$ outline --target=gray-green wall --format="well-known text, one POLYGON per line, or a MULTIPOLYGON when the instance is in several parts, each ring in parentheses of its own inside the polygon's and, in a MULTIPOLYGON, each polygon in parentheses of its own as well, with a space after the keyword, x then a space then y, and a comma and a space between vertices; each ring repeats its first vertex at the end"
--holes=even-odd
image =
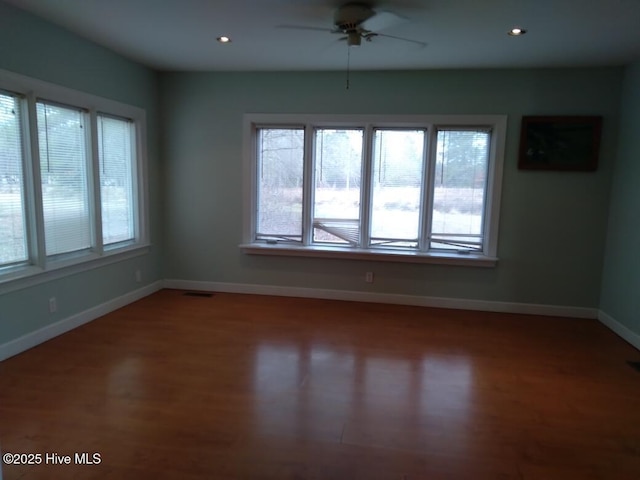
POLYGON ((153 246, 147 255, 0 295, 0 345, 133 291, 163 278, 372 292, 596 308, 600 308, 637 333, 640 329, 638 317, 639 256, 635 252, 640 235, 635 213, 640 211, 638 187, 640 146, 635 134, 640 126, 640 63, 628 68, 517 70, 481 70, 353 73, 350 91, 345 90, 345 73, 157 73, 0 1, 0 68, 138 106, 147 110, 151 236, 153 246), (436 114, 507 114, 509 118, 497 268, 476 268, 360 261, 251 256, 241 253, 237 245, 242 241, 242 117, 245 112, 436 114), (600 168, 594 173, 520 172, 516 165, 520 118, 526 114, 597 114, 605 116, 600 168), (59 312, 49 315, 47 299, 57 296, 59 312), (376 272, 375 284, 365 284, 362 277, 367 270, 376 272), (143 284, 135 283, 134 270, 143 270, 143 284))
POLYGON ((0 2, 0 68, 143 108, 147 111, 151 237, 153 245, 149 254, 23 289, 0 295, 0 345, 136 290, 161 278, 159 216, 161 212, 160 207, 158 148, 158 85, 156 73, 64 30, 13 7, 0 2), (57 297, 58 311, 54 314, 48 313, 48 299, 52 296, 57 297), (134 273, 137 268, 142 271, 142 283, 136 283, 134 273))
POLYGON ((618 159, 613 179, 607 243, 602 288, 601 310, 630 330, 636 335, 640 336, 640 134, 640 60, 626 69, 623 86, 618 159))
POLYGON ((168 73, 161 75, 161 95, 163 112, 163 161, 166 167, 165 278, 176 279, 301 287, 595 308, 599 305, 600 288, 608 209, 609 189, 617 147, 620 90, 623 70, 616 68, 591 69, 443 71, 354 73, 349 92, 345 88, 345 73, 168 73), (495 269, 358 261, 252 256, 241 253, 237 245, 242 242, 242 119, 245 112, 275 113, 508 114, 508 132, 498 250, 500 261, 495 269), (595 114, 605 116, 600 167, 596 173, 536 172, 517 170, 517 154, 521 116, 527 114, 595 114), (364 272, 375 271, 375 284, 364 284, 364 272))

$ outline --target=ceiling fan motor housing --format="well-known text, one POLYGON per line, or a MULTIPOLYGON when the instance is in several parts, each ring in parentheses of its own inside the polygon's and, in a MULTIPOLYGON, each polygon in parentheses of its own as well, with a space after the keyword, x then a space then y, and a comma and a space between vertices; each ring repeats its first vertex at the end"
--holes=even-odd
POLYGON ((334 24, 336 28, 345 33, 357 31, 360 25, 367 20, 375 15, 375 12, 369 7, 365 5, 356 3, 351 3, 343 6, 336 10, 334 17, 334 24))

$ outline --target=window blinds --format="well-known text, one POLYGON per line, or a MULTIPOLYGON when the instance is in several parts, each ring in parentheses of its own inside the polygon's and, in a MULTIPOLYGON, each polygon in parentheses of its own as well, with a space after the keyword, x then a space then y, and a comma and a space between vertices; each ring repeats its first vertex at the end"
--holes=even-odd
POLYGON ((439 129, 437 135, 437 149, 435 170, 431 237, 431 248, 481 250, 483 243, 483 231, 489 157, 490 131, 470 129, 439 129))
POLYGON ((40 163, 46 254, 53 255, 87 249, 91 246, 89 203, 87 183, 87 154, 85 134, 85 112, 78 109, 42 102, 36 102, 40 163))
POLYGON ((21 121, 20 98, 8 93, 0 92, 0 266, 26 261, 27 257, 23 179, 23 147, 21 127, 21 121))
POLYGON ((97 121, 99 165, 100 175, 100 188, 103 244, 107 245, 131 240, 135 237, 134 220, 133 154, 133 124, 130 120, 103 115, 98 115, 97 121))

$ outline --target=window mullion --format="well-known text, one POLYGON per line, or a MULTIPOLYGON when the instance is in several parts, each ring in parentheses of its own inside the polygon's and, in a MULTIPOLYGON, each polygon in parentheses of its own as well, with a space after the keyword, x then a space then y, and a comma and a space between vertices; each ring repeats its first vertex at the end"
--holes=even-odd
POLYGON ((367 124, 364 129, 363 148, 362 156, 363 155, 361 179, 360 223, 360 248, 369 248, 370 244, 371 231, 370 227, 371 223, 371 206, 372 198, 371 194, 372 188, 372 173, 373 141, 374 137, 373 132, 373 128, 371 124, 367 124))
POLYGON ((25 131, 25 167, 26 187, 25 191, 26 195, 29 255, 32 264, 42 269, 46 268, 46 252, 44 226, 44 212, 42 190, 42 180, 40 166, 40 154, 37 123, 36 97, 33 92, 27 95, 25 131))
POLYGON ((491 180, 492 176, 490 174, 492 167, 491 155, 490 153, 493 143, 493 134, 491 128, 486 131, 489 135, 489 144, 487 148, 487 155, 488 161, 483 199, 482 204, 482 216, 483 220, 480 232, 481 232, 482 252, 484 255, 488 255, 488 244, 486 234, 488 228, 487 226, 492 216, 488 210, 488 206, 490 203, 488 199, 491 192, 491 180))
POLYGON ((489 256, 493 256, 497 255, 497 233, 500 204, 500 195, 502 175, 502 164, 498 165, 496 159, 503 156, 504 144, 498 145, 498 139, 499 135, 504 141, 505 120, 490 128, 490 139, 488 157, 489 161, 487 173, 486 189, 484 203, 484 220, 482 232, 483 244, 483 254, 489 256))
POLYGON ((91 242, 94 252, 102 255, 104 248, 103 243, 102 220, 100 182, 98 134, 97 115, 95 109, 91 109, 86 117, 89 119, 89 127, 86 131, 87 169, 91 231, 91 242))
POLYGON ((433 208, 435 185, 435 175, 437 144, 437 130, 434 126, 430 126, 427 133, 424 137, 425 144, 423 149, 425 157, 425 166, 423 176, 421 207, 422 211, 420 217, 420 236, 418 249, 423 252, 429 250, 430 239, 430 235, 433 219, 433 208))
POLYGON ((309 124, 305 125, 304 141, 303 180, 302 231, 302 245, 307 246, 312 243, 312 236, 313 230, 312 226, 314 181, 315 161, 314 149, 315 138, 313 126, 309 124))
POLYGON ((131 155, 134 160, 131 171, 132 179, 131 184, 133 189, 132 196, 133 200, 134 238, 136 242, 147 242, 146 236, 147 228, 143 226, 146 218, 141 214, 144 210, 145 189, 142 181, 143 177, 143 163, 144 156, 141 147, 140 139, 142 135, 139 131, 139 123, 133 121, 130 123, 131 139, 131 155))
POLYGON ((245 238, 250 238, 253 243, 257 238, 257 229, 259 201, 258 196, 258 182, 260 166, 259 163, 259 142, 260 130, 255 124, 251 124, 251 136, 250 141, 251 163, 246 165, 248 169, 245 173, 247 176, 245 187, 245 209, 244 214, 250 216, 250 220, 248 227, 244 234, 245 238))

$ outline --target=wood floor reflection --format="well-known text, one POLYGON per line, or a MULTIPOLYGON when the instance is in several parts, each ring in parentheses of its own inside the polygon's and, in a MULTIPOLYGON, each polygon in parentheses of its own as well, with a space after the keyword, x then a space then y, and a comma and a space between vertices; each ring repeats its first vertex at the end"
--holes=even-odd
POLYGON ((361 479, 365 480, 470 479, 640 479, 640 374, 625 362, 640 359, 640 353, 595 321, 318 300, 223 294, 209 298, 186 296, 181 291, 164 290, 0 364, 0 447, 3 452, 43 454, 40 465, 3 465, 4 480, 23 479, 361 479), (46 465, 44 454, 72 455, 100 453, 99 465, 46 465))

